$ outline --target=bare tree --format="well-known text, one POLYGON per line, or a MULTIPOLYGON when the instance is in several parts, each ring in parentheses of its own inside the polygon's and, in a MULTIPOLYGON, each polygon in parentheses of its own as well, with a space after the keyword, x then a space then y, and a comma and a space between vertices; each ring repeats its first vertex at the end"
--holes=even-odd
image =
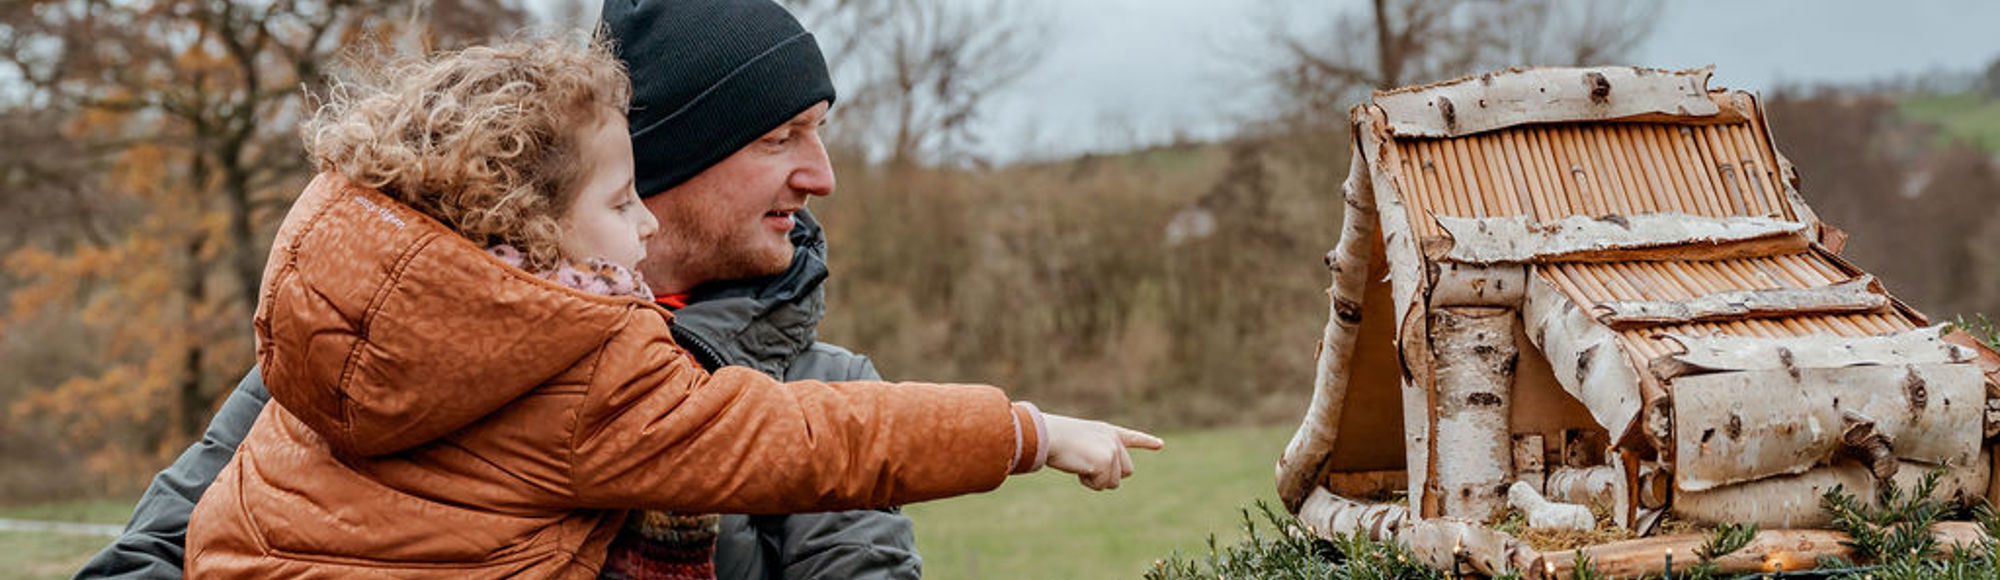
POLYGON ((1048 33, 1042 17, 1030 4, 992 0, 937 2, 933 0, 793 0, 788 3, 820 38, 839 82, 844 80, 836 138, 857 145, 893 167, 966 160, 980 137, 975 123, 990 97, 1010 87, 1042 62, 1048 33))
POLYGON ((50 416, 72 429, 138 433, 126 439, 79 432, 71 439, 102 442, 89 461, 108 470, 139 469, 199 431, 210 409, 251 358, 248 321, 262 275, 268 231, 310 174, 295 128, 309 105, 300 98, 301 86, 316 84, 344 47, 399 40, 407 47, 452 46, 521 24, 520 11, 504 0, 22 0, 0 3, 0 76, 15 82, 0 104, 0 182, 53 196, 41 211, 54 218, 11 240, 3 274, 13 307, 0 324, 51 324, 98 347, 95 370, 54 384, 29 385, 34 392, 12 406, 17 416, 50 416))
POLYGON ((1660 7, 1655 0, 1607 3, 1584 0, 1373 0, 1365 13, 1347 11, 1333 14, 1325 26, 1303 31, 1292 25, 1291 15, 1273 15, 1264 30, 1276 54, 1276 65, 1267 67, 1266 79, 1276 91, 1283 110, 1314 120, 1344 120, 1347 107, 1371 90, 1442 80, 1512 65, 1603 65, 1622 59, 1644 39, 1660 7))

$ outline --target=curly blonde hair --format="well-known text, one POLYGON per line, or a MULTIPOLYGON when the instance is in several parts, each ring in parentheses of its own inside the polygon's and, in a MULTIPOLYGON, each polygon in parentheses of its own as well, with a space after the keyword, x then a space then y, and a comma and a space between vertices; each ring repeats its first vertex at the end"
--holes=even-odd
POLYGON ((357 66, 354 76, 333 81, 302 133, 306 149, 318 172, 337 172, 352 182, 380 191, 436 219, 483 247, 504 243, 522 249, 528 270, 547 270, 568 257, 561 252, 562 218, 573 200, 586 164, 578 155, 584 129, 606 114, 624 115, 631 90, 624 68, 603 42, 526 37, 497 44, 398 60, 379 67, 357 66))

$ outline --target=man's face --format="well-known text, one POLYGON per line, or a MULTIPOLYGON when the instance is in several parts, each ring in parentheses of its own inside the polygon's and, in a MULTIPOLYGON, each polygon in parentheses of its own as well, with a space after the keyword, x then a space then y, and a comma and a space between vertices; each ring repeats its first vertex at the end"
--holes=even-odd
POLYGON ((702 283, 779 274, 788 268, 794 251, 788 234, 795 225, 793 214, 805 207, 809 197, 831 195, 835 186, 834 175, 818 130, 824 121, 830 104, 821 101, 686 182, 645 200, 645 205, 659 221, 659 231, 647 241, 647 255, 638 268, 655 290, 663 294, 684 292, 702 283))

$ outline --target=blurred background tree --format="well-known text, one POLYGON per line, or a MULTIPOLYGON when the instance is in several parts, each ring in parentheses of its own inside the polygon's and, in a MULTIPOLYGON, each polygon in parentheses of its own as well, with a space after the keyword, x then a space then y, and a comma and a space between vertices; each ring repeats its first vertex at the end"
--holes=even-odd
POLYGON ((381 0, 34 0, 0 5, 0 73, 14 80, 0 101, 1 187, 7 188, 5 256, 6 340, 0 367, 22 370, 0 378, 0 397, 9 419, 0 452, 42 458, 35 469, 10 469, 0 479, 0 494, 78 492, 77 480, 129 488, 198 436, 214 407, 252 363, 248 325, 271 231, 310 173, 295 128, 305 112, 301 89, 318 83, 343 46, 383 44, 414 50, 480 40, 525 23, 519 7, 493 0, 444 0, 412 3, 381 0))
MULTIPOLYGON (((1347 108, 1378 88, 1430 82, 1507 66, 1624 64, 1660 18, 1662 3, 1571 0, 1374 0, 1350 3, 1272 3, 1254 34, 1219 45, 1235 77, 1217 80, 1238 100, 1259 103, 1222 137, 1163 139, 1108 152, 994 159, 996 104, 1035 89, 1027 80, 1050 65, 1055 4, 985 0, 784 0, 820 38, 842 94, 828 130, 841 193, 813 203, 831 238, 833 271, 822 337, 871 355, 890 378, 995 382, 1048 407, 1166 430, 1296 423, 1325 309, 1323 255, 1334 243, 1341 212, 1336 193, 1347 164, 1347 108)), ((206 0, 15 0, 0 6, 0 348, 0 501, 129 492, 191 441, 252 360, 249 319, 271 231, 309 175, 295 132, 312 90, 350 47, 387 43, 390 52, 465 45, 516 31, 538 14, 550 26, 588 27, 596 21, 594 0, 206 0)), ((1781 148, 1802 168, 1807 196, 1826 220, 1855 234, 1847 255, 1883 277, 1891 290, 1938 318, 2000 308, 2000 218, 1985 200, 2000 199, 1993 158, 2000 145, 2000 99, 1989 95, 1999 63, 1938 94, 1916 84, 1773 90, 1765 98, 1781 148)))

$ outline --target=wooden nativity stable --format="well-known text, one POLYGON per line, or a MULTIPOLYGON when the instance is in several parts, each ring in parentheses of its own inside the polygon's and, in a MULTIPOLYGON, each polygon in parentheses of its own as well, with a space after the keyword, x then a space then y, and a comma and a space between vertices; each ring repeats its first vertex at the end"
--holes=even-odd
MULTIPOLYGON (((1880 282, 1839 257, 1845 234, 1817 220, 1751 93, 1708 89, 1709 69, 1671 71, 1618 67, 1517 69, 1380 93, 1353 110, 1353 148, 1341 237, 1329 256, 1331 305, 1308 412, 1277 467, 1280 497, 1314 534, 1361 534, 1402 543, 1434 567, 1568 577, 1573 552, 1544 554, 1485 524, 1516 509, 1531 527, 1591 527, 1590 505, 1608 506, 1616 524, 1649 535, 1664 517, 1703 523, 1750 522, 1765 530, 1750 546, 1722 562, 1726 571, 1810 568, 1815 557, 1843 551, 1818 502, 1836 484, 1866 499, 1883 479, 1906 485, 1943 465, 1941 492, 1963 502, 1998 496, 1992 453, 2000 357, 1888 295, 1880 282), (1373 503, 1390 491, 1405 491, 1408 503, 1373 503)), ((1665 547, 1687 554, 1699 545, 1699 535, 1635 540, 1584 548, 1612 576, 1657 573, 1665 547)), ((1948 544, 1981 537, 1972 523, 1945 523, 1935 530, 1948 544)))

